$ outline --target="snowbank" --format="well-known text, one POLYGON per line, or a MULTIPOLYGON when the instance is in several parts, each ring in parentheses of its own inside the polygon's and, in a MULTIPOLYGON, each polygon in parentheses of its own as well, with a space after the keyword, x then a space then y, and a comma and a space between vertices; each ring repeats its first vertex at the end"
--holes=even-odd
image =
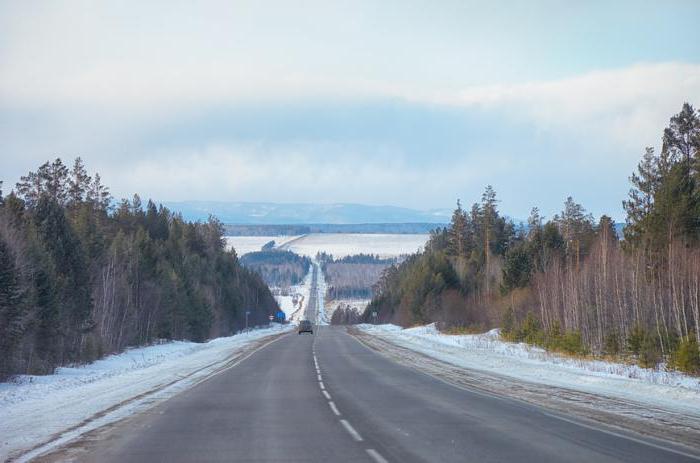
POLYGON ((10 455, 48 441, 54 436, 61 436, 53 445, 58 445, 90 430, 117 420, 158 403, 196 384, 216 371, 229 366, 232 355, 262 338, 290 330, 290 326, 277 326, 201 343, 178 341, 129 350, 80 367, 58 369, 55 374, 44 376, 22 376, 13 382, 0 384, 0 460, 4 461, 10 455), (119 405, 115 410, 94 420, 89 419, 101 412, 119 405), (69 432, 64 431, 79 425, 81 426, 69 432))
POLYGON ((543 349, 522 343, 513 343, 500 341, 497 329, 478 335, 450 335, 439 333, 434 324, 406 329, 393 325, 365 325, 357 325, 362 331, 445 362, 461 367, 485 371, 541 384, 545 384, 634 400, 640 402, 664 406, 700 414, 700 378, 688 376, 677 372, 642 368, 638 366, 597 360, 576 359, 548 352, 543 349))

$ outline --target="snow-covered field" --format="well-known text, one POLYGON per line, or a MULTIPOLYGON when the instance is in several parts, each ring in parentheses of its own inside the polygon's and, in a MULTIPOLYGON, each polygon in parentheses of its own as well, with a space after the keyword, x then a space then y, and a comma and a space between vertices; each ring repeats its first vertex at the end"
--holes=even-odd
POLYGON ((239 257, 250 252, 260 251, 264 245, 271 241, 275 241, 275 246, 278 247, 298 237, 299 236, 226 236, 225 239, 227 249, 234 248, 239 257))
POLYGON ((91 430, 148 408, 196 384, 216 372, 232 366, 231 359, 264 338, 291 329, 290 325, 278 326, 201 343, 177 341, 147 347, 131 349, 84 366, 73 368, 59 368, 54 375, 40 376, 24 376, 11 383, 0 383, 0 461, 4 461, 12 454, 52 440, 50 445, 23 456, 20 461, 26 460, 91 430), (101 416, 97 415, 112 407, 116 408, 101 416))
POLYGON ((305 235, 296 239, 289 240, 284 244, 280 245, 280 249, 288 249, 298 254, 313 257, 319 252, 325 252, 336 257, 342 257, 361 253, 378 255, 385 258, 411 254, 422 250, 429 237, 427 234, 319 234, 305 235))
POLYGON ((393 325, 357 325, 362 331, 379 337, 399 346, 407 348, 456 366, 493 373, 531 382, 578 390, 591 393, 633 400, 638 402, 680 410, 700 415, 700 379, 679 373, 642 368, 637 366, 596 360, 581 360, 546 352, 542 349, 524 344, 500 341, 496 329, 482 335, 443 335, 432 325, 406 329, 393 325))
POLYGON ((233 247, 239 257, 247 253, 261 250, 262 246, 271 241, 275 241, 275 247, 279 249, 290 250, 298 254, 313 257, 319 252, 325 252, 337 257, 342 257, 361 253, 378 255, 383 258, 394 257, 413 253, 422 250, 429 237, 427 234, 356 234, 334 233, 317 233, 299 236, 229 236, 225 237, 227 248, 233 247))

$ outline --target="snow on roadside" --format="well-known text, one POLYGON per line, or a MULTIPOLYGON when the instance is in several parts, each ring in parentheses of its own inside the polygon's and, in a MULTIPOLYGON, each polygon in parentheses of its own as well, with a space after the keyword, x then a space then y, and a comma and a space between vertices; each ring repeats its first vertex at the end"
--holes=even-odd
POLYGON ((513 343, 500 341, 497 329, 478 335, 448 335, 439 332, 434 324, 406 329, 393 325, 374 325, 365 324, 357 326, 364 332, 378 336, 395 344, 457 366, 490 372, 527 381, 629 399, 645 403, 665 406, 700 415, 700 379, 677 372, 642 368, 638 366, 597 360, 576 359, 548 352, 543 349, 522 343, 513 343))
POLYGON ((103 411, 153 390, 159 391, 128 404, 77 430, 67 433, 59 443, 73 438, 85 432, 142 410, 166 399, 194 385, 223 366, 235 352, 262 338, 289 330, 290 325, 277 326, 201 343, 176 341, 146 347, 129 349, 121 354, 113 355, 84 366, 57 369, 56 374, 43 376, 21 376, 14 382, 0 383, 0 458, 2 462, 15 452, 33 447, 103 411), (157 388, 173 383, 162 389, 157 388))
POLYGON ((286 319, 292 323, 297 323, 303 318, 304 310, 299 310, 299 303, 301 303, 304 309, 309 300, 313 270, 313 266, 309 266, 309 270, 301 284, 290 286, 288 291, 288 295, 279 295, 276 288, 271 288, 281 309, 286 315, 286 319), (298 300, 297 304, 294 304, 293 299, 294 295, 297 295, 298 300))
POLYGON ((320 325, 329 325, 329 319, 327 316, 325 308, 325 298, 327 287, 324 276, 323 271, 319 263, 314 259, 313 264, 317 270, 317 298, 318 310, 317 323, 320 325))

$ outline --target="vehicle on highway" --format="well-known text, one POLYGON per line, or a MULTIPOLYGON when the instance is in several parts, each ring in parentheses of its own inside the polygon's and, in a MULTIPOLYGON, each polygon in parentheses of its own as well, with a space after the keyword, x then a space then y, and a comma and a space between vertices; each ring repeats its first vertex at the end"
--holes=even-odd
POLYGON ((301 333, 307 332, 311 334, 313 334, 313 330, 312 323, 308 320, 302 320, 299 325, 298 330, 298 334, 303 334, 301 333))

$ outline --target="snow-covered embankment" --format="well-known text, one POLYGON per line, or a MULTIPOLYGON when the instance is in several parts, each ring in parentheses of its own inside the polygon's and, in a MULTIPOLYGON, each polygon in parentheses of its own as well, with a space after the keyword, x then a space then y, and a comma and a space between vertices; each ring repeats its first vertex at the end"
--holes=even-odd
POLYGON ((677 372, 642 368, 638 366, 597 360, 573 358, 548 352, 540 348, 521 343, 513 343, 500 341, 497 330, 478 335, 448 335, 439 332, 434 325, 406 329, 393 325, 358 325, 361 331, 378 337, 394 344, 458 367, 486 372, 529 382, 624 399, 692 414, 700 417, 700 378, 687 375, 677 372))
POLYGON ((229 337, 215 339, 205 343, 177 341, 147 347, 130 349, 120 354, 110 356, 91 364, 73 368, 59 368, 54 375, 40 376, 24 376, 11 383, 0 383, 0 461, 34 448, 32 452, 23 455, 23 460, 69 441, 84 433, 118 420, 157 404, 221 371, 231 367, 269 339, 291 328, 290 326, 278 326, 229 337))

